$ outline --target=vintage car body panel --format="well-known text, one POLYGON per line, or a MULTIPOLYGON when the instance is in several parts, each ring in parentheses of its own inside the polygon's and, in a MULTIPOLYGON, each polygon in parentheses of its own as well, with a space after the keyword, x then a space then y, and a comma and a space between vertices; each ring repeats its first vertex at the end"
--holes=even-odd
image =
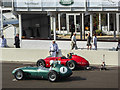
POLYGON ((61 64, 65 66, 66 66, 66 63, 71 60, 73 60, 77 63, 77 67, 88 67, 89 66, 89 62, 84 58, 80 56, 76 55, 71 55, 73 56, 69 59, 70 58, 58 57, 48 57, 42 60, 44 60, 46 64, 46 67, 50 67, 50 60, 57 60, 61 61, 61 64))
MULTIPOLYGON (((22 70, 25 74, 27 77, 38 77, 46 79, 48 79, 48 74, 50 71, 50 69, 49 68, 41 67, 20 67, 22 68, 17 68, 12 71, 13 76, 17 70, 22 70)), ((60 76, 61 77, 66 77, 72 75, 72 71, 67 67, 64 66, 60 64, 56 64, 56 65, 54 68, 53 66, 51 70, 53 70, 57 72, 60 76), (60 69, 64 67, 67 68, 67 72, 65 73, 61 73, 60 69)))

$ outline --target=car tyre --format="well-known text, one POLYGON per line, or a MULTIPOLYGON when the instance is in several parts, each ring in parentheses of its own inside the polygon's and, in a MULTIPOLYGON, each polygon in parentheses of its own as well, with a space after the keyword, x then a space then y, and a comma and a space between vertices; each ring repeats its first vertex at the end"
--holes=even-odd
POLYGON ((42 59, 41 59, 37 61, 36 65, 39 66, 45 67, 45 61, 42 59))
POLYGON ((51 70, 48 74, 48 79, 50 82, 54 82, 58 80, 58 76, 60 76, 56 73, 58 72, 56 72, 52 70, 52 72, 51 70))
POLYGON ((68 61, 67 64, 66 64, 69 69, 74 70, 76 69, 76 62, 71 60, 72 61, 68 61))
POLYGON ((22 80, 26 77, 25 76, 23 71, 19 69, 20 70, 18 70, 15 72, 14 77, 18 80, 22 80))

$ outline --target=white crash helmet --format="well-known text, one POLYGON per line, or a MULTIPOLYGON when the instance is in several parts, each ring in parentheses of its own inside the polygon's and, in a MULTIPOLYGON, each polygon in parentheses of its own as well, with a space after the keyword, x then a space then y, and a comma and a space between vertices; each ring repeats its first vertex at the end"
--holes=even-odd
POLYGON ((61 64, 61 61, 58 60, 58 62, 57 60, 58 64, 61 64))
POLYGON ((50 63, 50 65, 54 64, 54 60, 51 60, 50 63))

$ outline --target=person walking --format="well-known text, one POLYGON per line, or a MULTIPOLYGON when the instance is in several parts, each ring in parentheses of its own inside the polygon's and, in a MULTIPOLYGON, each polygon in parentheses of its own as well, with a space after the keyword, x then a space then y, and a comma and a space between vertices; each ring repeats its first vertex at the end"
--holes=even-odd
POLYGON ((50 46, 50 55, 53 57, 57 57, 57 56, 59 49, 57 43, 56 44, 55 40, 53 40, 51 45, 50 46))
POLYGON ((76 38, 76 33, 74 33, 71 39, 71 50, 75 49, 73 48, 77 49, 76 38))
POLYGON ((97 49, 97 37, 95 33, 93 39, 93 44, 95 48, 96 51, 97 49))
POLYGON ((90 33, 88 33, 87 38, 87 48, 89 51, 89 46, 91 51, 92 46, 91 43, 92 37, 91 39, 90 33))
POLYGON ((7 47, 7 41, 4 37, 4 35, 2 35, 1 39, 2 37, 1 43, 1 47, 7 47))
POLYGON ((16 48, 20 48, 20 43, 19 34, 16 34, 15 39, 15 43, 14 44, 16 48))
POLYGON ((120 41, 119 39, 118 44, 116 50, 116 51, 120 50, 120 41))

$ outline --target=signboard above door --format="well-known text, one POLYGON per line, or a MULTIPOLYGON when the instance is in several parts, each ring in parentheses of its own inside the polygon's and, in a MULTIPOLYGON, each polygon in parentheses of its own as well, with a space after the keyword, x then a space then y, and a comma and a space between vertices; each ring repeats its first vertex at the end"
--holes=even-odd
POLYGON ((74 0, 60 0, 60 2, 59 2, 61 5, 68 6, 73 4, 74 2, 74 0))

